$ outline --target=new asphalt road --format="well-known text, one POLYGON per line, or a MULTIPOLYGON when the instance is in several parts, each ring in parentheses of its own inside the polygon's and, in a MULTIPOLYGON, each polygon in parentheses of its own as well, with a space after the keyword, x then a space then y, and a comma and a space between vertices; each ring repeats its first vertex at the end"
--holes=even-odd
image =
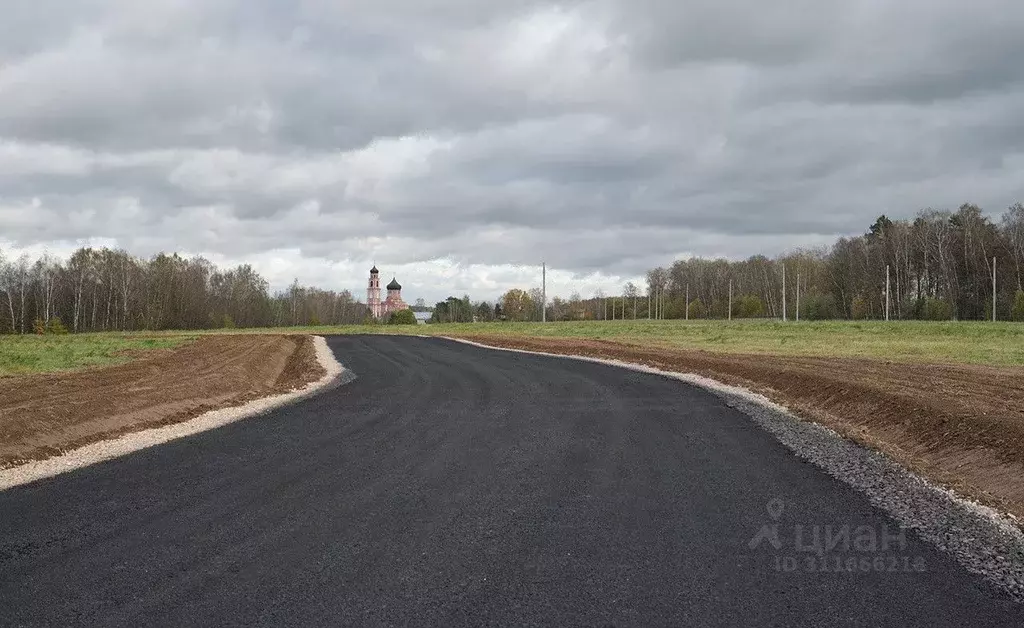
POLYGON ((439 339, 376 336, 331 338, 330 346, 358 379, 297 405, 0 494, 0 625, 289 625, 814 626, 1010 626, 1024 623, 1023 609, 910 532, 904 534, 861 495, 797 458, 745 416, 708 393, 668 379, 604 365, 482 349, 439 339))

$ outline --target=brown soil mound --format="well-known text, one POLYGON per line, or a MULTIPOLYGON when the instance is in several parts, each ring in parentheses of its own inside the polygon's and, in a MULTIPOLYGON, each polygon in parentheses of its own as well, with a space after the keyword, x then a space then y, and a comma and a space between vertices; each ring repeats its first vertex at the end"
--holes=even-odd
POLYGON ((73 448, 124 433, 183 421, 213 409, 237 405, 249 400, 292 390, 320 378, 324 372, 317 360, 311 336, 234 335, 230 336, 206 336, 176 349, 147 353, 127 364, 62 374, 49 374, 0 379, 0 469, 28 460, 46 458, 73 448))
POLYGON ((793 410, 796 414, 828 426, 857 441, 883 451, 924 476, 1019 517, 1024 517, 1024 368, 1004 367, 905 364, 871 360, 724 354, 626 344, 612 341, 468 335, 464 338, 494 346, 623 360, 671 371, 694 373, 753 390, 793 410))

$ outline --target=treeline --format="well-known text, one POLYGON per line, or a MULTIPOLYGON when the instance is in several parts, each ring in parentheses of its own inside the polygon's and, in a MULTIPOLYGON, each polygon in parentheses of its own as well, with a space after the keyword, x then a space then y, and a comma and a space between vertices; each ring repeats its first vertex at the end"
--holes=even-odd
MULTIPOLYGON (((461 298, 449 297, 444 301, 435 304, 430 322, 439 323, 462 322, 527 321, 540 321, 544 319, 542 314, 543 292, 540 287, 526 290, 516 288, 508 291, 499 299, 493 302, 485 301, 473 302, 467 294, 461 298)), ((580 320, 601 318, 597 312, 604 302, 600 299, 583 300, 578 293, 573 293, 568 300, 557 296, 548 299, 547 312, 547 320, 580 320)))
POLYGON ((535 322, 541 321, 594 320, 617 318, 647 318, 647 299, 634 284, 630 283, 625 287, 624 296, 616 297, 605 296, 600 290, 594 297, 585 299, 577 292, 573 292, 568 299, 558 296, 548 298, 546 312, 542 313, 541 305, 544 301, 542 288, 533 288, 526 290, 515 288, 509 290, 496 301, 472 301, 468 295, 458 298, 453 296, 435 304, 430 323, 520 321, 535 322))
POLYGON ((864 235, 839 239, 830 249, 801 251, 771 259, 760 255, 738 262, 697 258, 678 261, 667 268, 654 268, 647 273, 648 294, 654 295, 655 318, 728 318, 731 282, 733 317, 782 317, 785 303, 785 317, 805 319, 884 319, 886 310, 886 279, 888 271, 890 319, 991 320, 995 293, 995 316, 1001 320, 1024 320, 1024 206, 1018 203, 1009 208, 998 223, 991 220, 976 205, 964 204, 956 212, 924 210, 912 220, 891 220, 883 215, 875 221, 864 235), (997 285, 993 293, 993 270, 997 285))
POLYGON ((335 292, 300 285, 296 280, 289 289, 271 294, 268 282, 248 264, 222 270, 204 258, 161 254, 145 261, 122 250, 81 248, 65 260, 49 256, 31 260, 27 255, 11 260, 0 251, 0 333, 24 333, 65 328, 73 332, 225 328, 358 323, 363 321, 368 311, 349 291, 335 292))
MULTIPOLYGON (((773 259, 760 255, 741 260, 693 258, 650 270, 645 291, 628 282, 619 294, 607 295, 600 291, 585 299, 575 292, 567 300, 557 296, 548 300, 545 320, 728 318, 885 319, 887 299, 890 319, 957 320, 992 320, 995 294, 995 319, 1024 321, 1024 204, 1012 205, 996 223, 988 218, 977 205, 965 204, 955 211, 922 210, 913 220, 893 220, 881 215, 863 235, 840 239, 829 248, 796 251, 773 259)), ((435 307, 435 318, 444 321, 501 320, 542 321, 540 288, 525 291, 513 288, 495 305, 451 298, 435 307)))
MULTIPOLYGON (((1015 204, 994 223, 976 205, 964 204, 956 212, 924 210, 912 220, 893 220, 881 215, 863 235, 840 239, 828 249, 795 252, 772 259, 759 255, 740 261, 694 258, 650 270, 645 291, 628 282, 619 295, 550 297, 544 310, 541 288, 513 289, 494 302, 451 297, 434 305, 431 322, 577 320, 655 318, 727 318, 878 319, 885 318, 887 301, 892 319, 989 320, 994 315, 999 320, 1024 320, 1024 205, 1015 204)), ((367 322, 368 309, 348 291, 334 292, 293 283, 288 289, 271 294, 268 282, 247 264, 221 270, 205 258, 163 254, 144 260, 121 250, 81 248, 64 261, 47 255, 39 259, 0 257, 0 333, 28 333, 65 328, 77 332, 353 324, 367 322)), ((412 310, 429 310, 420 300, 412 310)))

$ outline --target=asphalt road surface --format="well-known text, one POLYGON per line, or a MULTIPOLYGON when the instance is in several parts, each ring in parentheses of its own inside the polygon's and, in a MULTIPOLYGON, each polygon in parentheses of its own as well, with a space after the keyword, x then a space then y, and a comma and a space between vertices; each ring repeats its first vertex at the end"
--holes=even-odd
POLYGON ((291 407, 0 494, 0 622, 4 625, 426 625, 677 626, 718 625, 1011 626, 1024 622, 1022 608, 909 532, 901 540, 897 527, 858 493, 798 459, 746 417, 707 392, 664 378, 603 365, 482 349, 439 339, 372 336, 329 339, 339 359, 359 377, 353 382, 291 407))

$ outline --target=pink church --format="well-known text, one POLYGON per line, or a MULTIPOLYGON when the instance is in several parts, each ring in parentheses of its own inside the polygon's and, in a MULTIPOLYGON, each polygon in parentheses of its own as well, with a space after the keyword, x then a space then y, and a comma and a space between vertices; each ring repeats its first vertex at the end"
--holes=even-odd
POLYGON ((381 289, 378 269, 374 266, 370 272, 369 284, 367 292, 367 304, 373 317, 379 320, 388 316, 393 312, 408 309, 408 305, 402 300, 401 293, 402 287, 394 277, 387 287, 387 296, 385 300, 381 301, 381 289))

